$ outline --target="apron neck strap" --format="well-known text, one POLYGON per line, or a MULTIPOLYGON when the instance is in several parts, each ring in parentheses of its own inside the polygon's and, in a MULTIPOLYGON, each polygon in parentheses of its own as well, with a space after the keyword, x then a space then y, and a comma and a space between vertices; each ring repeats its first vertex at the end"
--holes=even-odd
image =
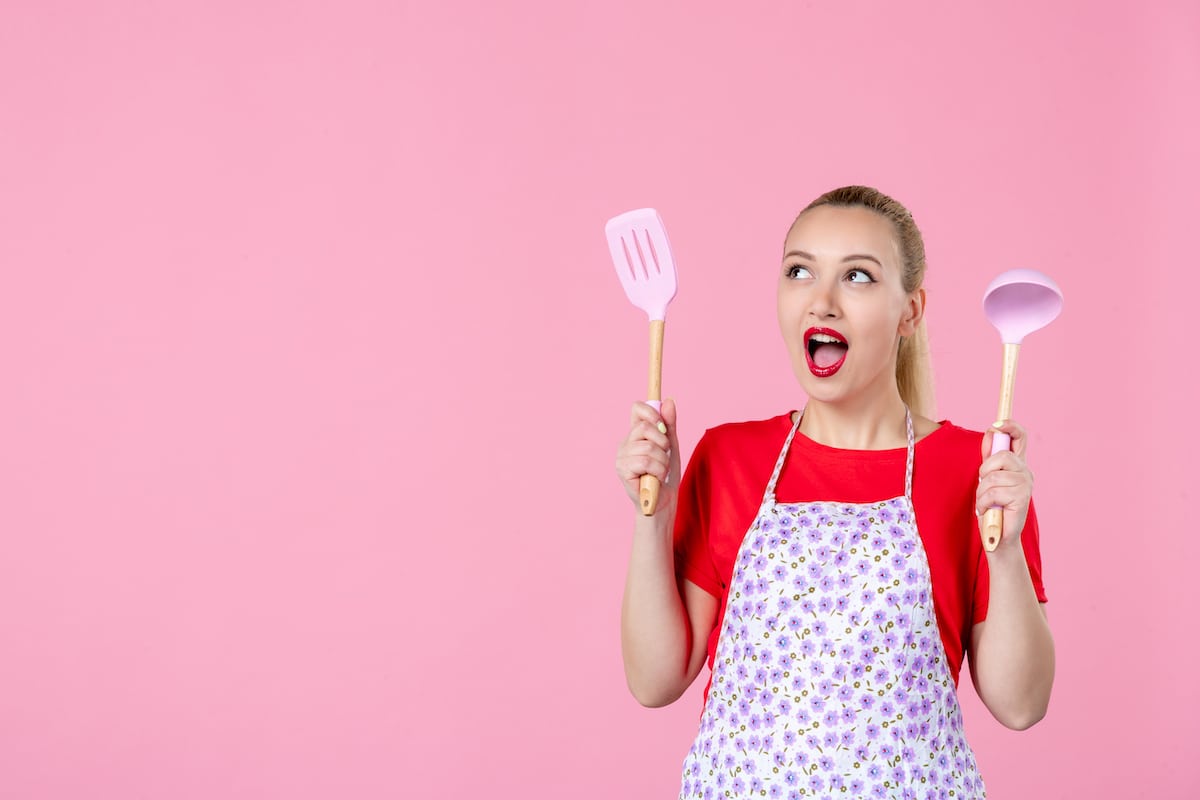
MULTIPOLYGON (((803 418, 804 409, 802 409, 787 436, 775 465, 763 498, 763 505, 773 505, 775 501, 775 489, 792 442, 803 418)), ((911 413, 905 405, 907 447, 905 477, 905 497, 912 503, 912 484, 914 465, 915 440, 911 413)))

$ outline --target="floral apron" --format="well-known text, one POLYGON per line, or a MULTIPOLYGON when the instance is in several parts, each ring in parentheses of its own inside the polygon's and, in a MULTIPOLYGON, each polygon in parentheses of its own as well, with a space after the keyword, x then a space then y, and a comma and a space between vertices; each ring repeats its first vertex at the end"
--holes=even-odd
POLYGON ((784 444, 755 519, 739 549, 715 655, 712 681, 697 737, 684 763, 680 798, 768 797, 789 799, 835 797, 908 798, 983 798, 984 786, 965 736, 955 686, 947 665, 932 602, 930 571, 911 502, 914 449, 912 422, 906 410, 907 456, 903 495, 873 503, 775 503, 775 488, 799 421, 793 427, 784 444))

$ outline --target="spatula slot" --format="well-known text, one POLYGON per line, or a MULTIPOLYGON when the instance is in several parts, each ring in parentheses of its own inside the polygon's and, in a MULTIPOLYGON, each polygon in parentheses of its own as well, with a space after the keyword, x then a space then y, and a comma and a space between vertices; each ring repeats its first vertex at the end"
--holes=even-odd
POLYGON ((636 281, 637 277, 636 271, 629 250, 628 243, 623 235, 620 239, 630 274, 631 280, 636 281))
POLYGON ((647 229, 645 232, 648 248, 652 258, 656 273, 660 275, 662 274, 661 268, 651 232, 647 229))
POLYGON ((631 232, 638 255, 643 273, 647 281, 650 277, 647 264, 647 260, 642 247, 641 243, 638 238, 636 229, 631 231, 631 232))

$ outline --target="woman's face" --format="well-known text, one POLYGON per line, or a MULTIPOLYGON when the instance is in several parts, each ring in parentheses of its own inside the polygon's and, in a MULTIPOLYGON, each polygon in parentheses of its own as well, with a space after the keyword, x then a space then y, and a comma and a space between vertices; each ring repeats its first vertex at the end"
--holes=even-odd
POLYGON ((817 207, 801 215, 788 233, 778 289, 778 317, 796 376, 811 399, 826 402, 869 399, 875 392, 895 392, 895 369, 899 337, 913 334, 924 308, 923 288, 907 294, 902 287, 902 260, 893 225, 886 217, 863 207, 825 206, 817 207))

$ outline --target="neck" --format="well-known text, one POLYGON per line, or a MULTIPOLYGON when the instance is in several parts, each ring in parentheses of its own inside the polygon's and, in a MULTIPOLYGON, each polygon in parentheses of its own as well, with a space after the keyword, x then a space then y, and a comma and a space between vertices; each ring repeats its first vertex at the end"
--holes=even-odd
POLYGON ((875 450, 891 449, 906 446, 905 406, 896 389, 889 393, 864 398, 846 399, 833 404, 811 399, 805 410, 799 430, 812 440, 825 445, 842 449, 875 450))

